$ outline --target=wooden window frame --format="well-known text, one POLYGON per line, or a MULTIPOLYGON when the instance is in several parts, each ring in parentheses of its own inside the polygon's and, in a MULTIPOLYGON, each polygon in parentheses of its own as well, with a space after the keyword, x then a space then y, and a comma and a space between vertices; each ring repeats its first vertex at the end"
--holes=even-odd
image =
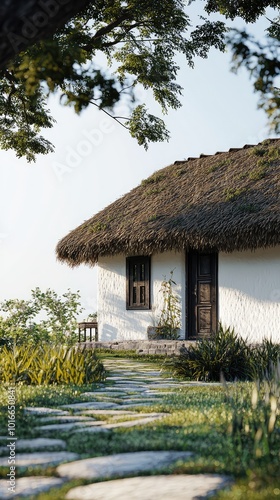
POLYGON ((126 310, 151 310, 150 297, 150 272, 151 260, 149 256, 136 256, 132 257, 126 257, 126 310), (144 266, 144 276, 138 276, 142 272, 139 267, 139 266, 144 266), (136 280, 133 273, 136 265, 137 275, 136 280), (141 301, 141 295, 144 291, 144 301, 141 301))

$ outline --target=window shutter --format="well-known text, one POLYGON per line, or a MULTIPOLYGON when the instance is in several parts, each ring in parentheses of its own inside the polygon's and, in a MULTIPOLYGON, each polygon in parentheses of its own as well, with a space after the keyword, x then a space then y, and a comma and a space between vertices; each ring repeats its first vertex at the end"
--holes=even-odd
POLYGON ((150 309, 150 258, 146 256, 142 256, 138 257, 127 257, 127 309, 150 309))

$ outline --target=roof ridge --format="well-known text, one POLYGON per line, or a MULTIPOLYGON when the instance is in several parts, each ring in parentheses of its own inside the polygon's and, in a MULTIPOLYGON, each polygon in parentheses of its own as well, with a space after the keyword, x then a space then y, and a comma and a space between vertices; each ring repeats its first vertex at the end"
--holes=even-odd
POLYGON ((188 157, 187 159, 183 160, 178 160, 174 161, 174 165, 177 165, 185 163, 189 161, 195 160, 206 157, 214 156, 227 153, 241 151, 239 150, 247 149, 261 145, 267 140, 272 141, 276 141, 280 139, 278 138, 269 138, 256 144, 246 144, 242 147, 238 148, 231 148, 227 151, 217 151, 216 153, 210 154, 203 154, 203 153, 198 156, 194 157, 188 157))

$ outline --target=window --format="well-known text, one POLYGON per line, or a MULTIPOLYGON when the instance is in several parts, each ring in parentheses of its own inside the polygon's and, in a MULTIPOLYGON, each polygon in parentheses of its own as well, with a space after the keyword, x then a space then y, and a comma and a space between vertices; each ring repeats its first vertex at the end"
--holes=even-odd
POLYGON ((144 256, 140 256, 138 257, 131 257, 127 258, 126 265, 127 291, 127 309, 140 309, 138 310, 150 309, 150 257, 144 256))

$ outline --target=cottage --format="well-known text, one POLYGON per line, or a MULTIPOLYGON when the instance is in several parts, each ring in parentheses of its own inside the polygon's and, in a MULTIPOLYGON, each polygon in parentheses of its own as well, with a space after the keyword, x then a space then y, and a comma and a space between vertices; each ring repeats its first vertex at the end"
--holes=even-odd
POLYGON ((240 149, 231 149, 227 152, 219 152, 213 155, 179 161, 156 172, 134 189, 82 224, 59 242, 57 248, 57 257, 71 266, 82 264, 98 265, 98 312, 99 336, 102 341, 133 339, 147 339, 147 326, 156 323, 162 308, 161 284, 164 276, 168 279, 170 271, 174 270, 175 291, 179 300, 181 315, 181 338, 200 338, 216 331, 218 320, 226 327, 234 327, 236 332, 252 341, 258 342, 265 337, 280 342, 280 139, 269 139, 255 146, 247 145, 240 149))

